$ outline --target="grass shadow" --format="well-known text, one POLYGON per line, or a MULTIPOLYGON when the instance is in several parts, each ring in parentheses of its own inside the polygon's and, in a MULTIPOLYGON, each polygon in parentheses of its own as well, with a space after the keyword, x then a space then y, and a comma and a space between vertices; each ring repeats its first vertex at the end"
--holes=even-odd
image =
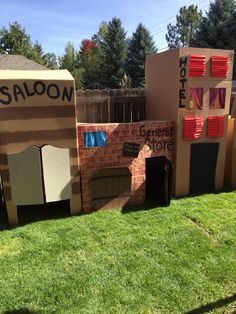
POLYGON ((150 201, 145 203, 136 205, 127 205, 121 209, 122 214, 127 214, 133 212, 142 211, 146 211, 158 208, 163 208, 168 206, 161 204, 155 201, 151 202, 150 201))
POLYGON ((27 308, 21 308, 23 309, 18 309, 8 310, 0 313, 3 314, 41 314, 42 312, 37 311, 33 311, 27 308))
MULTIPOLYGON (((236 301, 236 294, 233 294, 232 296, 222 299, 219 300, 215 302, 211 303, 208 304, 198 308, 184 313, 185 314, 200 314, 209 313, 209 312, 227 305, 236 301)), ((231 313, 236 313, 236 311, 234 312, 231 313)))
POLYGON ((22 225, 38 221, 44 220, 48 220, 65 218, 70 216, 70 204, 69 200, 64 200, 62 201, 52 202, 41 205, 33 205, 17 206, 18 210, 18 213, 19 225, 22 225))
POLYGON ((38 221, 51 220, 67 218, 70 216, 70 204, 69 200, 62 200, 64 201, 52 202, 40 205, 31 205, 17 206, 18 216, 19 222, 18 226, 10 226, 7 217, 6 210, 0 210, 0 231, 8 230, 38 221))

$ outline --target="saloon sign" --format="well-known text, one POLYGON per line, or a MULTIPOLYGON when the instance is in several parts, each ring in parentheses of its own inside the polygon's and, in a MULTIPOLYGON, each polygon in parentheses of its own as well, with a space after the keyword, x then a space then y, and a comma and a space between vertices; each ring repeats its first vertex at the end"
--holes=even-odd
POLYGON ((19 84, 14 84, 10 87, 11 86, 0 85, 0 104, 5 105, 10 105, 11 103, 15 103, 26 100, 28 98, 33 98, 39 96, 45 96, 50 99, 54 99, 59 100, 63 102, 70 101, 72 100, 73 91, 73 87, 68 87, 60 86, 55 83, 46 83, 43 81, 35 81, 30 87, 27 82, 17 83, 19 84))

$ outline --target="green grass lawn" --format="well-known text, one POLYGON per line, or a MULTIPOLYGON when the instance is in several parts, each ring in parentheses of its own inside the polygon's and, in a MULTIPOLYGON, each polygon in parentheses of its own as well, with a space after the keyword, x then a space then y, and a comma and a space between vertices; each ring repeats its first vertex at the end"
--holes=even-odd
MULTIPOLYGON (((15 310, 9 313, 152 313, 185 313, 209 304, 213 310, 209 313, 236 313, 236 192, 225 193, 173 200, 170 207, 128 211, 115 210, 103 211, 81 216, 35 222, 13 229, 0 231, 0 313, 15 310), (230 296, 230 303, 222 306, 230 296)), ((207 313, 206 308, 202 308, 196 313, 207 313)))

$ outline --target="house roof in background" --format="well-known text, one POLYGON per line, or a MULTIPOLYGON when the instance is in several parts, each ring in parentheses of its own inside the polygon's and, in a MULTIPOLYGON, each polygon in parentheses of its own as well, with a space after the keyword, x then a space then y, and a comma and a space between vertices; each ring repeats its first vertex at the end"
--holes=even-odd
POLYGON ((30 60, 23 56, 19 55, 14 55, 0 54, 0 70, 49 70, 48 68, 37 63, 31 60, 30 60))

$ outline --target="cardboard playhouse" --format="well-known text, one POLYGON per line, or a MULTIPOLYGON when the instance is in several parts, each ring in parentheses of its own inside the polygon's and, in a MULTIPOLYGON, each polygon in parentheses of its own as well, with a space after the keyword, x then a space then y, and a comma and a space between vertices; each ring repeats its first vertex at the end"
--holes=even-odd
POLYGON ((224 183, 230 186, 236 186, 236 130, 233 117, 229 116, 233 59, 233 51, 195 48, 181 48, 146 57, 146 118, 137 119, 134 123, 122 118, 114 123, 104 115, 100 123, 89 123, 84 116, 80 119, 79 115, 76 121, 74 80, 68 71, 0 71, 2 81, 0 88, 0 164, 3 192, 10 224, 18 223, 17 205, 43 204, 61 200, 70 199, 70 208, 71 214, 102 209, 123 207, 133 204, 140 204, 151 201, 158 205, 169 206, 172 194, 177 196, 210 192, 223 188, 224 183))
POLYGON ((4 200, 6 204, 9 224, 18 224, 17 205, 27 205, 42 204, 66 199, 70 199, 70 213, 78 213, 81 209, 80 180, 79 173, 75 109, 75 96, 74 79, 67 70, 53 71, 0 71, 1 82, 0 91, 0 160, 1 178, 4 200))
MULTIPOLYGON (((147 109, 147 119, 164 119, 169 118, 175 122, 175 146, 174 169, 174 194, 178 196, 211 192, 223 188, 225 176, 225 166, 228 137, 229 111, 234 52, 227 50, 192 48, 180 48, 147 57, 146 64, 146 85, 147 109)), ((228 149, 227 160, 232 161, 232 149, 228 149)), ((227 171, 232 172, 231 166, 227 171)))

